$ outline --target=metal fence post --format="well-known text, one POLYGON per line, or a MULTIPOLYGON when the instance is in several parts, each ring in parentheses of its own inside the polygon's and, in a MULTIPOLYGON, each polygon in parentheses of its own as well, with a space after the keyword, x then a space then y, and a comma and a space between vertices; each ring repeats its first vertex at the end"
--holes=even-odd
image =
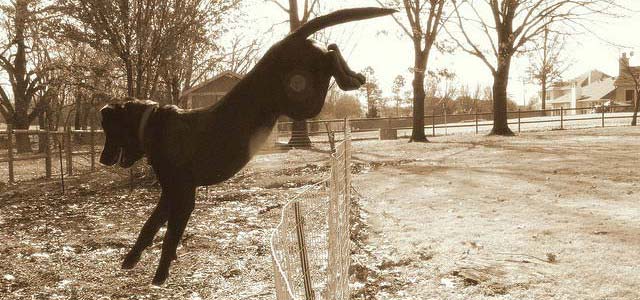
POLYGON ((563 107, 560 107, 560 128, 561 130, 564 129, 564 111, 563 107))
POLYGON ((71 128, 67 127, 65 131, 65 145, 67 173, 69 175, 73 175, 72 153, 72 143, 71 128))
POLYGON ((522 109, 518 108, 518 131, 520 134, 521 130, 521 110, 522 109))
POLYGON ((47 179, 51 179, 52 175, 52 163, 51 140, 51 136, 47 120, 45 120, 45 133, 44 137, 45 151, 45 167, 46 177, 47 179))
POLYGON ((14 161, 13 150, 13 126, 12 124, 8 124, 7 129, 7 133, 8 139, 7 137, 8 155, 8 165, 9 179, 9 183, 13 183, 14 181, 14 161))

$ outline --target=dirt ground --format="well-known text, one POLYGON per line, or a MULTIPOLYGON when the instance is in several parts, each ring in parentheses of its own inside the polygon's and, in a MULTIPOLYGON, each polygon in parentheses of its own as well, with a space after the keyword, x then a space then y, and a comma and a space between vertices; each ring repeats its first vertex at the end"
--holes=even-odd
POLYGON ((296 193, 298 187, 316 182, 327 173, 326 153, 294 150, 286 153, 257 156, 248 168, 224 184, 199 190, 197 204, 178 252, 178 261, 173 264, 168 282, 162 288, 150 285, 160 254, 161 241, 164 229, 156 236, 154 245, 147 250, 136 268, 130 271, 120 270, 121 258, 134 242, 140 228, 157 202, 159 188, 152 180, 140 179, 135 182, 136 189, 130 193, 127 172, 105 167, 95 174, 66 178, 66 193, 62 196, 59 182, 38 180, 22 182, 12 186, 0 186, 0 299, 270 299, 274 299, 273 272, 267 239, 279 219, 281 206, 296 193))
MULTIPOLYGON (((354 143, 353 187, 362 195, 354 212, 362 218, 353 227, 352 299, 640 299, 640 250, 640 210, 637 203, 640 187, 637 183, 640 140, 640 129, 628 127, 590 129, 532 132, 509 138, 463 135, 437 137, 427 144, 408 144, 406 139, 395 141, 366 141, 354 143)), ((94 174, 67 178, 67 194, 61 195, 59 183, 38 179, 0 188, 0 299, 274 299, 273 272, 267 240, 279 217, 281 206, 304 185, 314 183, 327 175, 326 150, 298 151, 258 156, 246 169, 227 183, 199 191, 197 204, 167 283, 162 288, 149 285, 160 254, 162 230, 135 270, 120 271, 121 260, 156 201, 159 189, 150 179, 139 179, 132 193, 125 173, 107 167, 94 174)))
POLYGON ((378 299, 640 299, 640 220, 638 152, 640 145, 640 129, 628 127, 526 133, 512 138, 462 135, 437 138, 428 144, 408 144, 404 141, 375 142, 375 147, 366 143, 359 144, 355 156, 362 160, 377 160, 379 168, 354 177, 354 184, 367 198, 361 205, 368 214, 369 235, 364 247, 370 254, 370 260, 377 260, 378 281, 387 287, 375 292, 378 299))

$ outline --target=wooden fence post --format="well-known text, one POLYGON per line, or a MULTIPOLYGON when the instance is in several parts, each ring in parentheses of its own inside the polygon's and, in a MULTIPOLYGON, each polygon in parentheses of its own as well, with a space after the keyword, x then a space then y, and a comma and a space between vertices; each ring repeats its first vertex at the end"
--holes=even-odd
POLYGON ((73 152, 72 145, 71 127, 67 127, 65 131, 65 147, 66 157, 67 173, 69 176, 73 175, 72 150, 73 152))
POLYGON ((518 131, 520 134, 521 130, 521 110, 522 109, 518 108, 518 131))
POLYGON ((298 245, 298 249, 299 253, 305 291, 305 300, 314 300, 314 295, 311 278, 311 274, 310 272, 306 244, 304 233, 304 222, 301 211, 300 204, 297 200, 294 204, 294 208, 296 229, 296 233, 298 245))
POLYGON ((601 126, 604 127, 605 127, 605 109, 603 104, 601 107, 601 126))
POLYGON ((564 111, 563 107, 560 107, 560 128, 561 130, 564 129, 564 111))
POLYGON ((14 169, 13 142, 13 128, 12 124, 8 124, 7 127, 7 133, 8 139, 7 137, 8 155, 8 165, 9 179, 9 183, 13 183, 14 181, 14 169))
POLYGON ((432 116, 431 115, 432 119, 432 136, 434 137, 436 136, 435 127, 435 109, 433 109, 432 116))
POLYGON ((45 149, 45 167, 46 177, 47 179, 51 179, 52 175, 52 162, 51 141, 51 137, 48 123, 45 119, 45 132, 44 136, 45 140, 44 139, 45 149))
POLYGON ((448 130, 447 117, 446 107, 444 107, 443 112, 444 125, 445 133, 444 135, 446 136, 448 134, 448 130))
POLYGON ((479 133, 478 122, 478 112, 476 108, 475 115, 475 133, 477 134, 479 133))

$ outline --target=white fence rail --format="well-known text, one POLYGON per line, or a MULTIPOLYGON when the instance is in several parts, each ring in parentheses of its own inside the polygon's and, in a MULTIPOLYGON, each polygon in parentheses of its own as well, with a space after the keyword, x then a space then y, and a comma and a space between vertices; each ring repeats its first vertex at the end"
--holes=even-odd
POLYGON ((276 295, 278 300, 308 300, 315 299, 348 300, 349 294, 350 236, 349 232, 350 198, 350 159, 351 147, 349 126, 347 121, 344 133, 345 138, 336 147, 330 159, 331 171, 328 178, 305 189, 283 207, 281 221, 273 232, 270 241, 275 274, 276 295))

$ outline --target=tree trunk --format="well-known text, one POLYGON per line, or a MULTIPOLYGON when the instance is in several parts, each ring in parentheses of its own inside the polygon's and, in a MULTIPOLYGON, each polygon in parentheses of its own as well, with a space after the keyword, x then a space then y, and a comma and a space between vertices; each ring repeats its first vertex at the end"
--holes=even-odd
MULTIPOLYGON (((13 118, 13 125, 14 129, 28 130, 30 124, 28 114, 30 100, 27 96, 27 90, 28 86, 25 37, 24 33, 26 25, 28 13, 28 1, 16 1, 15 31, 16 51, 14 63, 14 74, 12 74, 15 79, 14 93, 15 103, 15 114, 13 118)), ((16 145, 18 153, 23 153, 32 151, 28 134, 20 133, 16 135, 16 145)))
MULTIPOLYGON (((38 135, 38 153, 43 153, 47 150, 46 149, 47 144, 45 140, 46 139, 46 135, 45 133, 41 133, 39 134, 38 135)), ((37 118, 38 118, 39 129, 42 130, 48 130, 45 120, 45 115, 44 110, 43 112, 39 114, 37 118)))
MULTIPOLYGON (((28 134, 24 133, 15 133, 16 144, 16 148, 18 153, 25 153, 32 152, 31 144, 30 139, 28 134)), ((13 128, 17 130, 29 130, 29 124, 27 116, 23 116, 16 114, 15 118, 14 116, 13 128)))
POLYGON ((129 57, 128 55, 125 61, 126 74, 127 84, 127 96, 130 97, 134 97, 134 87, 133 68, 129 57))
POLYGON ((494 135, 513 136, 514 134, 508 126, 507 106, 508 96, 507 91, 510 66, 510 57, 508 58, 504 58, 505 61, 499 63, 499 67, 494 75, 493 92, 493 118, 494 123, 490 135, 494 135))
MULTIPOLYGON (((80 130, 82 129, 81 124, 81 117, 83 108, 82 105, 81 97, 78 90, 77 92, 76 90, 75 99, 75 104, 74 125, 74 129, 76 130, 80 130)), ((73 138, 77 141, 81 138, 77 132, 73 138)))
MULTIPOLYGON (((28 108, 26 107, 27 103, 22 93, 15 95, 15 113, 13 117, 13 128, 17 130, 28 130, 30 125, 28 114, 28 108)), ((32 151, 31 146, 29 135, 25 133, 15 133, 16 143, 16 148, 19 153, 26 153, 32 151)))
POLYGON ((417 52, 415 53, 414 76, 412 84, 414 94, 413 101, 413 115, 412 134, 409 142, 428 142, 424 130, 424 112, 425 90, 424 85, 426 70, 426 57, 417 52))
POLYGON ((293 121, 292 126, 292 134, 288 144, 290 147, 301 148, 306 148, 311 146, 311 142, 308 135, 307 124, 306 119, 301 121, 293 121))

